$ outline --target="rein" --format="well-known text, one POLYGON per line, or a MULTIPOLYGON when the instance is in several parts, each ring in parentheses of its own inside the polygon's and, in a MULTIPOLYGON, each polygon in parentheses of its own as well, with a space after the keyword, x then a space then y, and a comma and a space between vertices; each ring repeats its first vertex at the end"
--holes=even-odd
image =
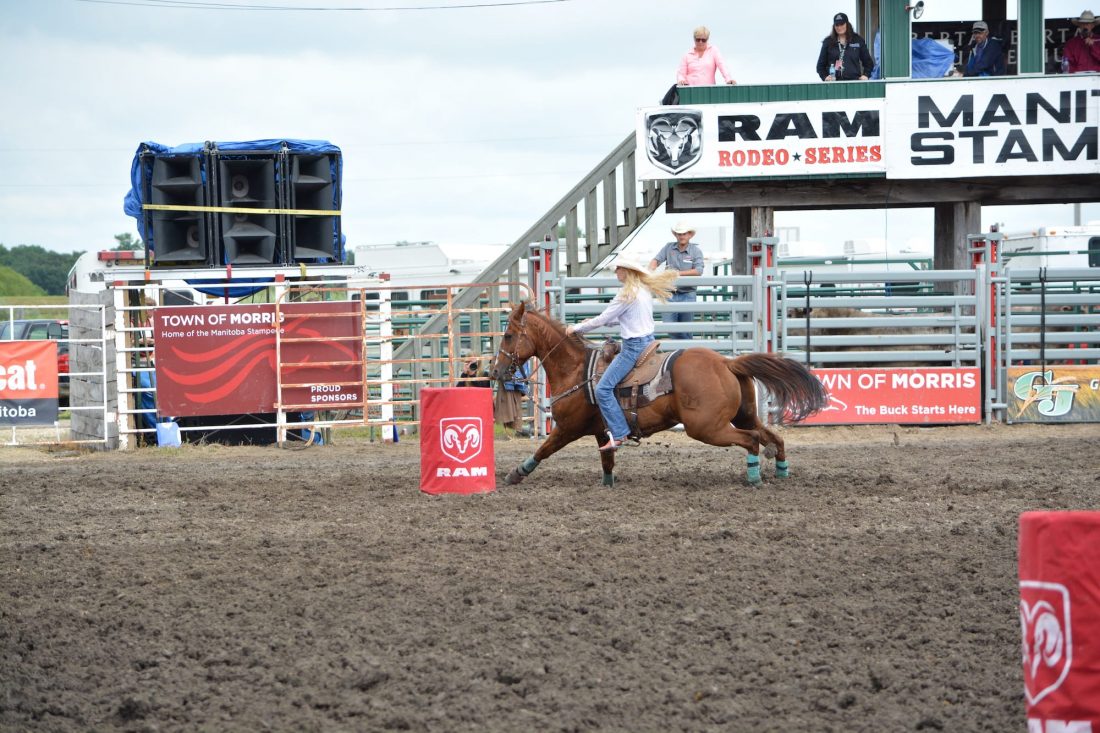
MULTIPOLYGON (((499 351, 510 359, 509 370, 513 379, 509 381, 522 382, 527 382, 531 381, 531 376, 520 379, 514 379, 515 373, 520 362, 516 353, 507 351, 502 347, 499 351)), ((548 404, 552 407, 555 403, 581 389, 593 380, 589 378, 557 395, 550 395, 548 404)), ((543 362, 563 343, 570 338, 570 334, 564 334, 553 347, 548 350, 539 360, 543 362)), ((527 332, 526 313, 519 323, 520 333, 531 339, 527 332)), ((538 309, 533 312, 546 316, 549 316, 538 309)))

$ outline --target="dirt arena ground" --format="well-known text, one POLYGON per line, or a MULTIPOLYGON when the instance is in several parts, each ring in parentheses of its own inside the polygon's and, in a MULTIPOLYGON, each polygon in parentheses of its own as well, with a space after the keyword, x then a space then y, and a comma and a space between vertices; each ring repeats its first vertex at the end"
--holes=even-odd
MULTIPOLYGON (((210 446, 95 454, 0 448, 0 729, 7 731, 392 731, 1023 731, 1025 727, 1017 611, 1016 522, 1025 509, 1097 508, 1100 491, 1097 425, 987 427, 786 429, 793 478, 751 490, 744 483, 744 453, 700 446, 677 434, 665 434, 620 455, 616 489, 602 488, 594 446, 576 444, 542 465, 524 485, 472 497, 432 497, 418 493, 418 448, 412 440, 391 447, 343 438, 308 450, 210 446)), ((530 440, 498 442, 498 477, 533 450, 530 440)))

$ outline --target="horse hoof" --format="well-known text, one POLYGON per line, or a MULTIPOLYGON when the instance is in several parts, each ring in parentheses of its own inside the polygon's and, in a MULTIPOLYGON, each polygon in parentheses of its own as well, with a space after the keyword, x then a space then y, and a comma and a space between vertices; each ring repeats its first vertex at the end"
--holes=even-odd
POLYGON ((605 473, 603 476, 603 485, 609 487, 613 487, 615 482, 614 475, 610 473, 605 473))
POLYGON ((748 470, 747 477, 748 483, 754 487, 762 485, 762 477, 759 468, 758 468, 748 470))
POLYGON ((519 485, 525 478, 518 470, 514 469, 509 472, 505 478, 505 483, 508 485, 519 485))
POLYGON ((764 447, 764 453, 765 457, 769 459, 773 459, 777 453, 777 451, 774 445, 769 444, 764 447))
POLYGON ((776 461, 775 476, 777 478, 789 478, 789 464, 785 461, 776 461))

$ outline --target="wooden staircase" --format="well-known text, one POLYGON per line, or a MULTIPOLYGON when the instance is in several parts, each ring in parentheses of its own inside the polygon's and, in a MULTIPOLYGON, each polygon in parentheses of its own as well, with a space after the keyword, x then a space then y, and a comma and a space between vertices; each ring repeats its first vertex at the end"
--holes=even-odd
MULTIPOLYGON (((453 309, 470 308, 490 282, 514 283, 520 280, 520 262, 529 256, 531 243, 559 239, 559 231, 564 231, 564 247, 562 259, 567 277, 585 277, 610 255, 668 199, 668 181, 643 181, 639 187, 635 167, 636 137, 632 132, 579 183, 492 263, 474 281, 480 285, 460 291, 453 299, 453 309), (585 237, 582 248, 580 233, 585 237), (620 210, 620 202, 626 206, 620 210)), ((447 313, 440 313, 428 320, 419 331, 420 336, 441 333, 448 325, 447 313)), ((410 358, 418 340, 413 338, 395 349, 394 360, 410 358)))

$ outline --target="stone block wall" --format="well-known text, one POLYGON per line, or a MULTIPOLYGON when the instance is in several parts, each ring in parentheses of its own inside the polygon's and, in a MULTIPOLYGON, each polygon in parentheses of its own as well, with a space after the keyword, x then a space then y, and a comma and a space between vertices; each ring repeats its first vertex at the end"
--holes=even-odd
POLYGON ((117 379, 115 360, 115 340, 113 292, 109 290, 94 294, 70 292, 70 305, 104 305, 107 331, 104 335, 99 311, 93 308, 70 308, 70 373, 95 372, 84 376, 70 376, 70 406, 98 409, 71 410, 71 431, 73 440, 107 440, 105 447, 112 449, 118 448, 118 432, 116 420, 118 406, 117 379), (97 342, 81 343, 79 339, 97 339, 97 342), (100 374, 106 364, 106 383, 100 374), (107 415, 101 410, 106 397, 107 415))

